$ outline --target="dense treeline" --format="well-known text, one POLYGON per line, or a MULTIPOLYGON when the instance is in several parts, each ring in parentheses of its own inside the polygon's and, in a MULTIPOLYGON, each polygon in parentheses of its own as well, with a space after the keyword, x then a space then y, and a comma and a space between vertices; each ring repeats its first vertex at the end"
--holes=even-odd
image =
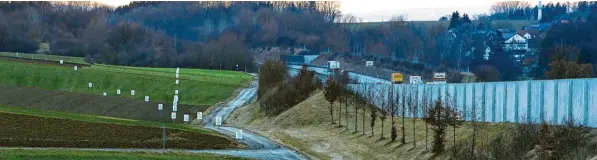
POLYGON ((247 53, 249 47, 270 46, 304 46, 316 51, 320 48, 324 48, 326 39, 322 36, 339 14, 337 10, 337 3, 331 2, 134 2, 129 5, 115 9, 89 2, 0 2, 0 18, 7 21, 20 20, 14 23, 0 25, 0 34, 5 35, 0 42, 1 50, 6 51, 29 52, 37 50, 37 45, 32 44, 46 43, 50 44, 50 53, 54 54, 85 57, 92 62, 126 65, 199 67, 207 68, 236 69, 237 63, 241 69, 251 70, 253 66, 252 56, 247 53), (27 47, 16 46, 11 44, 20 44, 27 47))
POLYGON ((506 1, 494 3, 491 8, 491 15, 481 17, 496 20, 539 20, 542 22, 549 22, 557 20, 566 19, 575 19, 579 17, 587 17, 588 13, 592 10, 597 9, 597 2, 591 1, 567 2, 561 2, 544 4, 542 10, 542 15, 541 19, 538 19, 538 6, 532 6, 526 1, 506 1))
POLYGON ((322 87, 322 82, 315 76, 317 76, 316 72, 307 70, 307 66, 305 66, 299 71, 295 77, 288 76, 288 71, 283 63, 278 60, 272 59, 268 59, 264 64, 260 70, 259 75, 260 78, 259 82, 258 95, 261 111, 265 113, 269 116, 275 116, 293 107, 311 96, 314 91, 322 87))

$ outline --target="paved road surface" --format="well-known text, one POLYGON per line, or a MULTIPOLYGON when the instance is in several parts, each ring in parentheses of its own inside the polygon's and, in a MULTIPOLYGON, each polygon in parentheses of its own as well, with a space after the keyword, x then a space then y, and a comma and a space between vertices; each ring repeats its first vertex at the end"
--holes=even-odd
MULTIPOLYGON (((305 159, 307 158, 295 151, 280 145, 265 137, 247 131, 243 131, 243 139, 238 141, 248 145, 248 149, 230 150, 210 150, 190 151, 197 153, 210 153, 251 158, 273 160, 292 160, 305 159)), ((256 96, 257 87, 257 83, 253 81, 251 87, 242 90, 239 95, 224 107, 214 109, 211 113, 204 118, 205 127, 229 136, 235 137, 235 133, 240 129, 227 126, 215 126, 215 117, 221 117, 223 122, 236 108, 240 107, 248 102, 256 96)))

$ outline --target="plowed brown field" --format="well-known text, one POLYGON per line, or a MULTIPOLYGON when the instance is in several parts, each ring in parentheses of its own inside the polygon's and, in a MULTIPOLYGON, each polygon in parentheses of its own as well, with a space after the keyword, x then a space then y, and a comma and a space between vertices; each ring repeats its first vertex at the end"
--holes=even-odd
MULTIPOLYGON (((37 147, 69 147, 92 148, 161 148, 162 129, 158 128, 137 126, 97 123, 55 118, 49 118, 0 112, 0 146, 37 147)), ((235 142, 222 137, 204 134, 173 129, 166 129, 167 141, 166 143, 168 148, 194 149, 214 149, 237 148, 242 147, 235 142)))

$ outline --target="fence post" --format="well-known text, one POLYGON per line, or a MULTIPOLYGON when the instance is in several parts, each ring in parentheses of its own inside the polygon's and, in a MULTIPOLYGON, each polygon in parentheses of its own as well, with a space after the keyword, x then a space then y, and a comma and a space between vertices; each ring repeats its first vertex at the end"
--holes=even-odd
POLYGON ((545 106, 544 108, 545 102, 545 89, 544 85, 545 81, 541 81, 540 96, 541 99, 540 100, 539 110, 540 118, 541 123, 545 122, 545 117, 544 119, 545 112, 544 114, 545 106))
POLYGON ((518 89, 519 87, 518 82, 514 82, 514 96, 513 94, 514 98, 514 122, 518 123, 519 121, 519 108, 518 104, 519 98, 519 89, 518 89))
POLYGON ((532 85, 531 81, 528 81, 527 92, 527 111, 526 109, 527 122, 531 122, 531 98, 532 100, 531 93, 531 89, 532 91, 531 83, 532 85))
POLYGON ((588 79, 585 79, 584 82, 584 114, 584 124, 585 126, 589 126, 588 122, 589 112, 589 100, 588 95, 589 97, 589 92, 588 79))
POLYGON ((487 100, 486 89, 487 83, 483 83, 482 94, 481 93, 482 97, 482 118, 484 122, 487 122, 486 115, 487 107, 486 98, 487 100))
MULTIPOLYGON (((463 108, 463 109, 462 113, 466 113, 467 111, 467 85, 465 82, 464 86, 463 99, 464 99, 463 102, 464 104, 462 108, 463 108)), ((464 120, 466 120, 466 114, 464 114, 463 117, 464 120)))
POLYGON ((558 112, 558 89, 559 91, 558 86, 558 80, 553 81, 554 83, 554 98, 553 111, 554 109, 553 114, 553 123, 556 124, 557 124, 558 120, 558 116, 557 118, 558 112))
POLYGON ((570 80, 569 84, 568 95, 568 120, 570 121, 574 121, 573 115, 572 104, 573 106, 573 101, 574 85, 573 87, 574 80, 570 80))
POLYGON ((493 97, 492 104, 492 121, 490 122, 496 122, 496 110, 497 94, 496 90, 497 86, 497 83, 495 83, 493 84, 492 95, 492 99, 493 97))
POLYGON ((504 96, 503 103, 503 109, 502 107, 503 113, 502 111, 503 122, 507 122, 507 101, 508 93, 507 95, 508 90, 507 87, 507 83, 503 82, 502 81, 504 90, 503 98, 504 96))

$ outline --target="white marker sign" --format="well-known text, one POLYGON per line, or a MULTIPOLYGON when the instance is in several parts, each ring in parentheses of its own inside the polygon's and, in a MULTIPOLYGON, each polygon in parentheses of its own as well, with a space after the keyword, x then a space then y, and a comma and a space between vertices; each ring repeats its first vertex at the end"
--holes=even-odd
POLYGON ((176 104, 173 104, 172 108, 173 107, 172 111, 176 112, 177 110, 177 105, 176 104))
POLYGON ((75 65, 74 67, 74 71, 77 71, 78 70, 78 66, 75 65))
POLYGON ((201 120, 202 118, 202 112, 197 112, 197 119, 201 120))
POLYGON ((366 67, 372 67, 374 63, 372 62, 374 61, 366 61, 366 67))
POLYGON ((107 93, 105 92, 104 91, 103 96, 107 96, 107 93))
POLYGON ((117 89, 116 93, 118 94, 116 95, 120 95, 121 94, 121 90, 119 89, 117 89))
POLYGON ((240 130, 236 131, 236 133, 235 138, 238 139, 242 139, 243 131, 241 130, 240 130))
POLYGON ((149 96, 145 96, 145 102, 149 102, 149 96))
POLYGON ((178 95, 179 91, 180 90, 175 90, 175 94, 178 95))
POLYGON ((179 80, 177 78, 176 83, 177 84, 179 84, 179 80))
POLYGON ((179 74, 180 69, 178 67, 176 70, 176 74, 179 74))
POLYGON ((410 76, 409 78, 410 84, 418 84, 422 83, 421 77, 419 76, 410 76))
POLYGON ((215 124, 216 126, 220 126, 222 123, 222 118, 220 117, 216 117, 215 120, 215 124))
POLYGON ((189 115, 188 114, 184 114, 184 120, 183 118, 184 122, 188 122, 189 120, 189 115))
POLYGON ((172 120, 176 119, 176 112, 172 112, 171 115, 171 119, 174 119, 172 120))
POLYGON ((161 110, 159 111, 163 110, 163 104, 158 104, 158 110, 161 110))
POLYGON ((63 64, 64 63, 63 60, 60 60, 60 64, 63 64))
POLYGON ((88 84, 89 89, 90 88, 92 88, 92 86, 93 86, 91 82, 88 84))
POLYGON ((130 93, 133 97, 135 94, 135 90, 131 90, 130 93))
POLYGON ((179 99, 178 95, 175 95, 174 97, 174 101, 178 101, 179 99))
POLYGON ((176 77, 177 78, 179 78, 179 74, 177 72, 176 77))

